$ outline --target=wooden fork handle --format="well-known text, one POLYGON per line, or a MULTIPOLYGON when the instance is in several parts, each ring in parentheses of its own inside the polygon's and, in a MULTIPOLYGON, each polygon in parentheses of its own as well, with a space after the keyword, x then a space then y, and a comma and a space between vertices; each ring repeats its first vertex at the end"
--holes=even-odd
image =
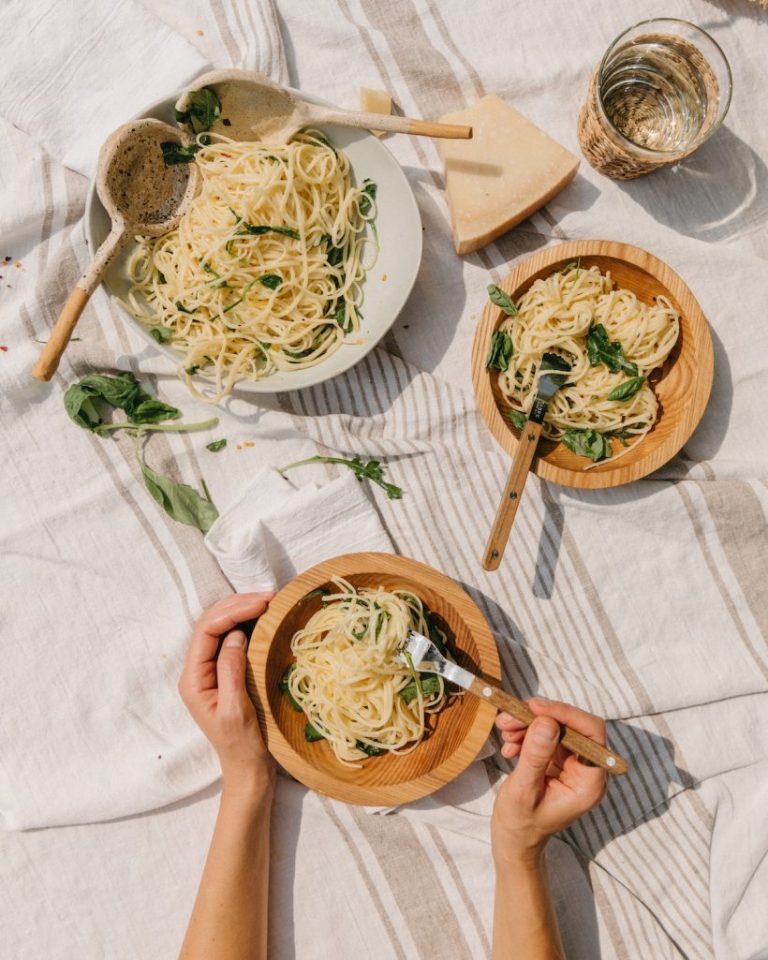
POLYGON ((89 299, 90 293, 78 285, 73 290, 66 302, 52 331, 32 371, 32 376, 41 381, 49 381, 55 373, 59 365, 60 360, 69 342, 75 327, 83 310, 89 299))
POLYGON ((493 571, 499 567, 509 536, 542 431, 542 424, 528 420, 522 430, 513 461, 485 550, 482 563, 485 570, 493 571))
MULTIPOLYGON (((580 758, 600 767, 610 774, 625 774, 629 767, 625 759, 597 742, 578 733, 570 728, 561 728, 561 745, 580 758)), ((475 678, 468 690, 477 696, 491 703, 499 709, 505 711, 526 725, 530 725, 535 716, 525 702, 513 696, 502 689, 480 678, 475 678)))

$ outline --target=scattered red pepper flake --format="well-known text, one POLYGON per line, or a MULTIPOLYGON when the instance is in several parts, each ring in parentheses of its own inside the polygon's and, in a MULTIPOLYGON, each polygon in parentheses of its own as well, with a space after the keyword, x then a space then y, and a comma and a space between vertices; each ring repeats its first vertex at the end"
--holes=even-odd
POLYGON ((22 265, 21 261, 16 261, 13 265, 17 268, 21 268, 22 266, 22 265))
POLYGON ((8 346, 6 345, 0 345, 0 351, 7 352, 8 350, 8 346))
POLYGON ((203 30, 198 28, 196 31, 196 35, 201 37, 204 36, 204 32, 203 30))
POLYGON ((243 442, 243 447, 254 447, 256 443, 248 441, 244 441, 246 442, 243 442))
POLYGON ((242 445, 241 444, 237 444, 236 447, 237 450, 241 450, 242 449, 242 445))

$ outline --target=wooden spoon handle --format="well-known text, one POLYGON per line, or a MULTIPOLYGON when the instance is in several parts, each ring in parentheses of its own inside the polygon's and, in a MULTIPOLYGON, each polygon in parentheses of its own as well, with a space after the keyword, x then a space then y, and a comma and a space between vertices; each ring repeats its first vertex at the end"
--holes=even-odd
POLYGON ((470 139, 472 135, 472 126, 449 124, 367 112, 346 112, 329 110, 312 105, 310 113, 313 121, 365 129, 451 139, 470 139))
POLYGON ((90 297, 89 293, 77 285, 72 291, 64 306, 54 327, 32 371, 32 376, 42 381, 49 381, 56 372, 61 358, 68 344, 80 316, 90 297))
MULTIPOLYGON (((624 758, 593 740, 565 726, 561 733, 561 744, 572 753, 612 774, 625 774, 628 769, 628 763, 624 758)), ((494 685, 480 678, 475 678, 468 690, 481 699, 489 701, 500 710, 504 710, 526 725, 530 725, 535 716, 526 703, 494 685)))
POLYGON ((523 492, 530 468, 542 430, 542 424, 528 420, 522 430, 513 461, 485 550, 482 563, 485 570, 496 570, 500 564, 523 492))
POLYGON ((122 222, 113 223, 112 230, 97 251, 95 257, 67 300, 37 362, 31 372, 33 377, 42 381, 49 381, 55 373, 81 314, 93 291, 99 284, 105 271, 116 255, 130 237, 130 233, 122 222))

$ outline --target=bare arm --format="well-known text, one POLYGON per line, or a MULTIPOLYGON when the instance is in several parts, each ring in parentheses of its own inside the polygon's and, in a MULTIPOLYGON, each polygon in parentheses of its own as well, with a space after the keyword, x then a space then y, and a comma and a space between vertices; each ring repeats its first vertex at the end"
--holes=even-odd
POLYGON ((549 837, 567 826, 598 803, 605 793, 606 775, 597 768, 585 766, 559 745, 560 724, 565 724, 601 743, 605 744, 605 722, 565 703, 533 699, 528 704, 537 717, 528 728, 507 714, 500 714, 496 721, 505 742, 501 752, 507 757, 518 757, 517 767, 500 788, 492 819, 492 846, 496 871, 493 941, 493 960, 517 956, 532 960, 564 960, 565 956, 549 893, 543 854, 549 837))
POLYGON ((208 610, 197 623, 179 687, 185 705, 218 752, 222 767, 223 785, 218 816, 204 871, 180 955, 180 960, 267 960, 268 887, 270 814, 274 785, 274 765, 262 741, 256 715, 245 688, 246 636, 235 625, 262 613, 272 595, 244 594, 230 597, 208 610), (217 656, 220 637, 226 635, 217 656))

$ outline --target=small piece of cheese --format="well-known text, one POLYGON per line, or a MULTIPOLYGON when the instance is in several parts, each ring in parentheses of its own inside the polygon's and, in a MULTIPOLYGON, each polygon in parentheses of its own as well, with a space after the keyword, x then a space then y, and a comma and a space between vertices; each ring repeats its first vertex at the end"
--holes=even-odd
POLYGON ((440 140, 439 147, 444 162, 447 196, 452 219, 454 243, 457 253, 462 255, 479 249, 510 229, 546 203, 569 183, 579 166, 578 158, 553 140, 497 96, 486 96, 468 109, 447 114, 440 119, 444 122, 470 124, 473 128, 472 140, 440 140))
MULTIPOLYGON (((364 112, 378 113, 386 115, 391 115, 392 111, 392 97, 385 91, 378 90, 362 87, 360 89, 360 109, 364 112)), ((378 137, 384 134, 380 131, 373 131, 378 137)))

